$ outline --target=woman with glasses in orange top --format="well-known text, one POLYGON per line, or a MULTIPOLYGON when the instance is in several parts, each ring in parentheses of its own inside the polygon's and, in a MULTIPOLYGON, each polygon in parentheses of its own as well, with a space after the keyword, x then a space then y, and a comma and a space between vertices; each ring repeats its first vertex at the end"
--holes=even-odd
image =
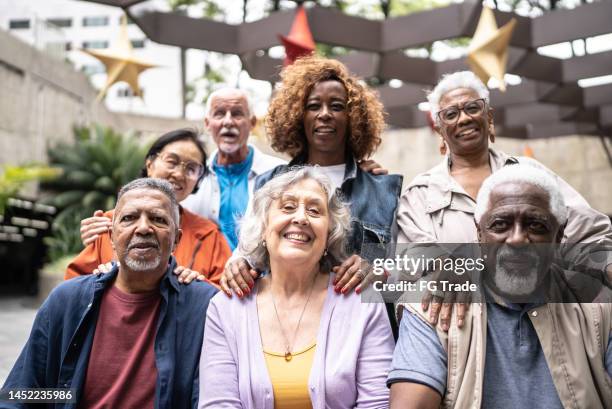
MULTIPOLYGON (((172 184, 177 199, 180 203, 189 195, 197 190, 197 186, 206 173, 206 152, 195 131, 188 129, 181 129, 166 133, 156 140, 147 153, 144 166, 140 176, 164 179, 172 184)), ((173 254, 177 261, 177 274, 182 272, 179 281, 184 277, 200 275, 217 286, 225 264, 231 253, 227 242, 215 223, 199 216, 181 207, 180 211, 182 236, 173 254)), ((109 235, 113 210, 104 213, 98 210, 91 218, 83 220, 81 224, 81 236, 86 248, 69 264, 65 276, 65 280, 84 274, 90 274, 101 265, 115 259, 109 235)))

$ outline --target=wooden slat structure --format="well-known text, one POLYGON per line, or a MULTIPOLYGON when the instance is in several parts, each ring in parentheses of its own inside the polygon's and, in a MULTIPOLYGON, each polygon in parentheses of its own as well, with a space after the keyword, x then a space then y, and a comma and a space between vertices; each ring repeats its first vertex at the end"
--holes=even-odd
MULTIPOLYGON (((552 11, 539 17, 531 18, 495 11, 497 21, 500 26, 513 17, 517 19, 517 25, 510 45, 507 72, 522 77, 522 84, 508 87, 506 94, 492 89, 491 102, 495 109, 499 135, 518 138, 538 138, 573 134, 612 135, 612 84, 582 88, 577 85, 578 80, 612 74, 612 50, 563 60, 538 54, 537 47, 612 33, 612 1, 605 0, 583 5, 574 9, 552 11)), ((348 48, 352 52, 340 58, 354 73, 365 78, 376 77, 384 81, 395 79, 403 81, 401 87, 380 86, 379 91, 388 113, 390 126, 406 128, 427 126, 426 114, 417 108, 417 104, 425 100, 423 89, 432 87, 442 74, 468 68, 465 59, 441 61, 407 56, 404 50, 426 46, 434 41, 473 36, 482 8, 480 2, 470 1, 381 21, 346 15, 335 9, 314 6, 306 10, 315 42, 348 48)), ((84 0, 123 8, 151 40, 164 44, 238 55, 251 78, 273 82, 277 80, 282 63, 281 59, 271 58, 265 50, 280 45, 278 34, 287 34, 294 17, 294 11, 279 11, 258 21, 234 25, 155 10, 147 0, 84 0)))

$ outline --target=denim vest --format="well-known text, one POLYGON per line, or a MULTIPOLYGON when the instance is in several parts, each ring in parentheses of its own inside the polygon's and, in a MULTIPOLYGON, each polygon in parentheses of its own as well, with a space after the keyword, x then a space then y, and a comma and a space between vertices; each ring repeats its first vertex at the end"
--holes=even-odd
MULTIPOLYGON (((336 193, 341 195, 343 201, 349 205, 351 217, 351 230, 346 245, 347 253, 352 254, 358 254, 363 258, 370 260, 386 257, 392 250, 387 246, 395 240, 395 217, 402 185, 403 175, 374 175, 363 171, 358 167, 354 157, 347 155, 346 166, 343 183, 336 193)), ((287 165, 281 165, 257 177, 255 184, 255 190, 259 189, 272 178, 289 170, 294 166, 304 165, 306 161, 305 155, 300 155, 294 159, 287 165)))

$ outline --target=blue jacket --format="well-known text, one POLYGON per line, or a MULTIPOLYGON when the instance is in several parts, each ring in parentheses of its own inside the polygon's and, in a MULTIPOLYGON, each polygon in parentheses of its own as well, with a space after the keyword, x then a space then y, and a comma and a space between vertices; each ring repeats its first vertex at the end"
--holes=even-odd
MULTIPOLYGON (((54 289, 38 311, 30 336, 16 363, 10 373, 3 388, 75 388, 78 403, 82 393, 102 296, 106 288, 112 285, 119 269, 115 266, 109 273, 78 277, 65 282, 54 289)), ((197 406, 199 389, 199 361, 203 338, 204 323, 209 302, 217 291, 213 286, 200 282, 195 282, 187 286, 179 284, 174 274, 175 260, 171 258, 168 269, 160 284, 161 301, 155 343, 155 360, 158 373, 156 385, 155 408, 188 408, 197 406)), ((58 404, 46 405, 55 408, 76 408, 78 404, 58 404)), ((0 408, 26 407, 25 403, 11 406, 5 402, 0 402, 0 408)))
MULTIPOLYGON (((402 175, 373 175, 360 169, 353 156, 347 156, 344 179, 340 189, 344 200, 349 203, 351 216, 351 230, 347 245, 347 250, 371 261, 375 258, 385 257, 394 251, 387 246, 395 240, 396 223, 395 218, 403 179, 402 175)), ((255 184, 255 191, 275 176, 285 172, 293 166, 304 165, 306 159, 303 155, 295 158, 287 165, 281 165, 257 177, 255 184)))

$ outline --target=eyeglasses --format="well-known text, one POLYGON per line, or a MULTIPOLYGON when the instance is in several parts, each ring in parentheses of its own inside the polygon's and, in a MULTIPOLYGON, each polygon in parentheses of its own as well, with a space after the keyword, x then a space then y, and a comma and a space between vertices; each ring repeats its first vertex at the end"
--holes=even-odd
POLYGON ((181 166, 186 177, 190 179, 198 179, 204 173, 204 168, 202 164, 196 162, 190 161, 183 161, 176 155, 172 153, 166 153, 164 154, 158 154, 157 157, 166 170, 171 171, 176 170, 178 166, 181 166))
POLYGON ((483 99, 477 99, 465 103, 462 108, 457 105, 446 108, 442 110, 438 111, 437 116, 441 122, 447 125, 454 125, 458 120, 462 111, 469 116, 473 118, 481 115, 484 111, 487 102, 483 99))

